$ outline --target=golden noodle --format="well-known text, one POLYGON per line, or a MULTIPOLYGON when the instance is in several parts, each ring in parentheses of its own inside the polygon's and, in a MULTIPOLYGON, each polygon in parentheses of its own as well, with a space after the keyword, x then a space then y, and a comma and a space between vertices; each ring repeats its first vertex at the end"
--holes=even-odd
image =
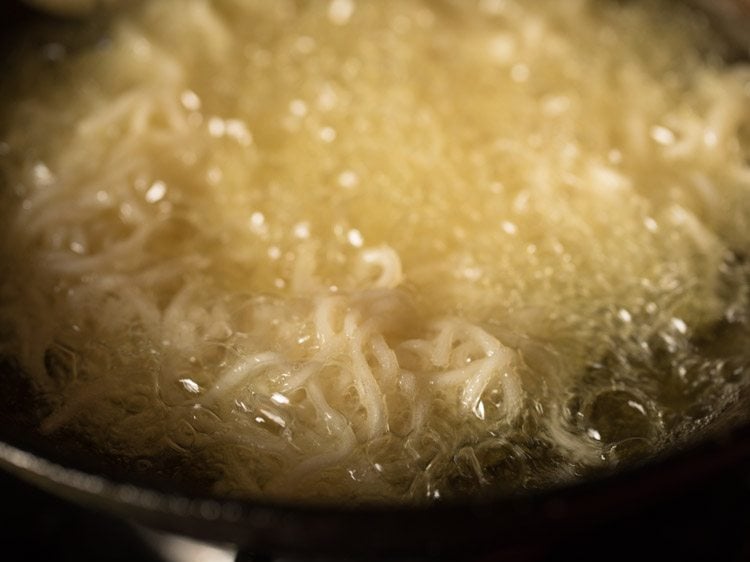
POLYGON ((706 423, 734 396, 745 364, 736 349, 717 357, 703 342, 724 325, 743 335, 749 288, 744 256, 750 239, 750 68, 722 63, 714 34, 697 15, 663 2, 529 1, 358 1, 151 0, 103 19, 91 42, 56 32, 20 56, 13 94, 6 98, 0 140, 1 216, 0 357, 21 367, 45 402, 40 427, 49 434, 71 428, 114 454, 143 460, 173 455, 210 479, 216 491, 235 495, 368 501, 420 501, 488 489, 506 491, 552 485, 596 468, 651 454, 706 423))

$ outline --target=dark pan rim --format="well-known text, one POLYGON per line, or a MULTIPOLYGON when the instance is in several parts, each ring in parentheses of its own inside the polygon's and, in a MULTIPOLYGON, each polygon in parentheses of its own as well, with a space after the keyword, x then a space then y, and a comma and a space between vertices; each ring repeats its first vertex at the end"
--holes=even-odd
POLYGON ((744 423, 674 451, 657 455, 645 463, 602 477, 523 495, 421 505, 352 505, 308 504, 278 501, 233 499, 217 496, 193 494, 146 485, 134 478, 114 478, 86 470, 43 449, 41 445, 19 446, 6 438, 0 442, 0 464, 19 477, 67 499, 159 529, 217 542, 226 542, 270 552, 297 553, 359 553, 469 552, 525 543, 538 535, 540 527, 557 535, 658 502, 667 500, 702 482, 739 468, 750 473, 750 423, 744 423))

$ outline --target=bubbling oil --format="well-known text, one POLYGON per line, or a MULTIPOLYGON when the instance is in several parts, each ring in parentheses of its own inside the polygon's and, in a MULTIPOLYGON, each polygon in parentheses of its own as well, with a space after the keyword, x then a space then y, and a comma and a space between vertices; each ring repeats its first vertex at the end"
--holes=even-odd
POLYGON ((37 413, 43 433, 77 432, 108 453, 149 463, 167 457, 218 492, 237 496, 357 502, 413 502, 545 488, 650 456, 699 432, 735 400, 747 377, 748 243, 750 239, 750 67, 722 62, 721 42, 701 17, 672 2, 514 1, 257 2, 250 0, 153 0, 104 16, 86 36, 60 29, 40 30, 18 56, 4 103, 0 141, 2 279, 0 283, 0 357, 24 372, 43 404, 37 413))

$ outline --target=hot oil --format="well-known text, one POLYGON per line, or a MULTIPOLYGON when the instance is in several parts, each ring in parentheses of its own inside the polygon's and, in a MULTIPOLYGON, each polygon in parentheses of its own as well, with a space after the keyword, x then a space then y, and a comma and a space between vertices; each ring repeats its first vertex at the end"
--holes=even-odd
POLYGON ((0 284, 0 352, 22 367, 45 400, 39 427, 48 435, 74 430, 112 454, 137 459, 175 458, 179 473, 215 479, 214 491, 236 495, 348 501, 417 501, 544 488, 646 458, 698 434, 728 407, 746 381, 747 246, 750 178, 747 160, 749 70, 720 61, 719 40, 700 17, 671 3, 529 2, 332 2, 320 3, 157 0, 110 15, 89 46, 58 32, 23 54, 17 93, 5 104, 0 161, 4 239, 0 254, 11 275, 0 284))

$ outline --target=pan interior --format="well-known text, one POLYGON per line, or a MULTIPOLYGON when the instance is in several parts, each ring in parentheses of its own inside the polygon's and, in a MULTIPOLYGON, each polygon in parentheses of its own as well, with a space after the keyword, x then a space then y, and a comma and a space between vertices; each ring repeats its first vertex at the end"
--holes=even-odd
POLYGON ((0 119, 0 262, 0 352, 9 389, 3 415, 63 450, 69 441, 122 470, 228 496, 361 503, 423 502, 545 489, 643 460, 722 424, 737 424, 747 380, 749 72, 746 64, 725 62, 732 51, 699 15, 668 2, 597 3, 445 2, 279 4, 157 0, 81 23, 36 24, 17 46, 0 119))

